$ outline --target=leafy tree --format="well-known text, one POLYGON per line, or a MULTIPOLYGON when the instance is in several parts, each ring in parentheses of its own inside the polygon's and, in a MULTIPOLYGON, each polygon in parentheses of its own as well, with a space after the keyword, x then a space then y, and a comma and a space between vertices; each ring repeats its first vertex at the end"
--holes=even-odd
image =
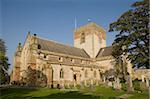
POLYGON ((8 71, 9 66, 8 59, 6 56, 6 50, 5 43, 1 38, 0 40, 0 83, 3 84, 8 83, 9 78, 8 71))
POLYGON ((47 85, 47 78, 45 74, 41 71, 34 69, 30 66, 27 68, 28 69, 24 71, 24 76, 26 77, 21 77, 21 81, 19 82, 21 85, 34 86, 39 86, 43 87, 47 85))
POLYGON ((114 46, 113 55, 114 56, 116 60, 120 59, 120 56, 124 54, 129 56, 127 58, 130 60, 133 65, 133 67, 140 68, 145 68, 149 69, 150 68, 149 63, 150 59, 149 54, 149 39, 150 41, 149 34, 149 0, 142 0, 144 1, 139 1, 132 4, 132 9, 122 14, 118 19, 118 20, 110 24, 110 28, 109 30, 110 32, 117 31, 120 33, 116 35, 116 38, 113 43, 114 46))

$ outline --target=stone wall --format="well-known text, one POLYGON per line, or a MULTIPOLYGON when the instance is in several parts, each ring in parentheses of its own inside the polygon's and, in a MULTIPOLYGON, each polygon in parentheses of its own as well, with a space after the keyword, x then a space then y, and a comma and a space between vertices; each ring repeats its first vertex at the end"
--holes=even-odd
POLYGON ((96 60, 96 63, 99 67, 102 72, 104 72, 111 69, 114 69, 114 64, 115 66, 114 59, 109 56, 105 56, 107 57, 102 57, 96 60))
POLYGON ((39 55, 39 58, 37 60, 37 69, 43 72, 42 69, 42 68, 44 65, 44 64, 52 67, 53 71, 53 84, 55 88, 56 86, 57 88, 58 84, 62 87, 67 86, 73 86, 79 84, 79 85, 84 84, 84 85, 91 84, 98 84, 99 81, 100 83, 100 78, 99 69, 96 67, 88 66, 90 61, 86 60, 83 59, 83 60, 75 58, 69 57, 66 58, 66 57, 51 55, 47 55, 47 56, 46 60, 43 56, 44 55, 39 55), (60 76, 60 72, 62 68, 64 74, 62 79, 60 76), (53 57, 53 61, 49 60, 53 57), (85 71, 87 71, 87 75, 85 75, 85 71), (74 77, 74 76, 76 76, 76 81, 74 77), (94 71, 95 73, 96 76, 94 76, 94 71))
POLYGON ((150 81, 150 69, 136 69, 138 70, 134 70, 133 73, 133 79, 137 79, 136 78, 139 80, 143 80, 141 79, 148 78, 150 81))
POLYGON ((106 47, 106 34, 104 30, 105 29, 103 29, 94 23, 92 22, 75 30, 74 37, 74 46, 79 48, 83 48, 88 54, 91 58, 95 58, 97 54, 100 49, 100 48, 105 47, 106 47), (82 37, 82 33, 84 33, 85 38, 85 42, 81 42, 82 37))

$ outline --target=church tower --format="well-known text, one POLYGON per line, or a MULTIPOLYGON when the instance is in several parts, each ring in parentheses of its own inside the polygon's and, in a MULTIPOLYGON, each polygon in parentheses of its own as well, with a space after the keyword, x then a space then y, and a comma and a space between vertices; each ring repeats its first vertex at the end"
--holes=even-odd
POLYGON ((100 49, 101 48, 106 47, 106 33, 104 29, 95 23, 93 22, 89 22, 88 24, 80 27, 76 29, 75 28, 74 35, 74 47, 81 48, 85 50, 91 58, 95 58, 97 54, 100 49))

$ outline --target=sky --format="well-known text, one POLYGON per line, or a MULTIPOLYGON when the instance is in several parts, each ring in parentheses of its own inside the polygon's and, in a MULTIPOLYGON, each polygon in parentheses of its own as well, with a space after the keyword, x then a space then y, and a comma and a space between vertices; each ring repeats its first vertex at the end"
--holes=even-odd
POLYGON ((88 23, 88 19, 91 19, 91 21, 95 22, 106 30, 107 40, 107 46, 110 46, 115 38, 116 32, 108 32, 110 23, 116 21, 119 16, 131 8, 131 4, 138 0, 0 0, 0 38, 4 39, 6 43, 7 51, 8 59, 9 57, 10 68, 9 72, 11 72, 13 64, 13 56, 17 46, 19 42, 24 43, 28 32, 29 30, 32 34, 36 33, 40 37, 52 40, 73 46, 73 33, 75 26, 75 17, 77 21, 77 27, 79 27, 88 23))

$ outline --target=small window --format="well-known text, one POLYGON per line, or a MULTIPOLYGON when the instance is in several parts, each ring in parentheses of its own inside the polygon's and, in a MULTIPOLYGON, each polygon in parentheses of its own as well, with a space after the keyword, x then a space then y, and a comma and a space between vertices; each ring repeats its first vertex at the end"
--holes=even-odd
POLYGON ((38 52, 38 56, 39 55, 42 53, 38 52))
POLYGON ((46 58, 46 55, 44 55, 44 58, 46 58))
POLYGON ((62 57, 61 57, 59 57, 59 61, 61 61, 62 63, 63 59, 62 57))
POLYGON ((61 60, 60 56, 59 59, 60 60, 61 60))
POLYGON ((64 72, 62 68, 60 71, 60 78, 64 78, 64 72))
POLYGON ((85 43, 85 33, 83 33, 85 32, 81 33, 81 38, 80 43, 82 43, 80 44, 85 43))
POLYGON ((38 45, 38 49, 41 49, 41 45, 39 43, 38 45))
POLYGON ((74 63, 74 59, 71 59, 71 62, 74 63))

